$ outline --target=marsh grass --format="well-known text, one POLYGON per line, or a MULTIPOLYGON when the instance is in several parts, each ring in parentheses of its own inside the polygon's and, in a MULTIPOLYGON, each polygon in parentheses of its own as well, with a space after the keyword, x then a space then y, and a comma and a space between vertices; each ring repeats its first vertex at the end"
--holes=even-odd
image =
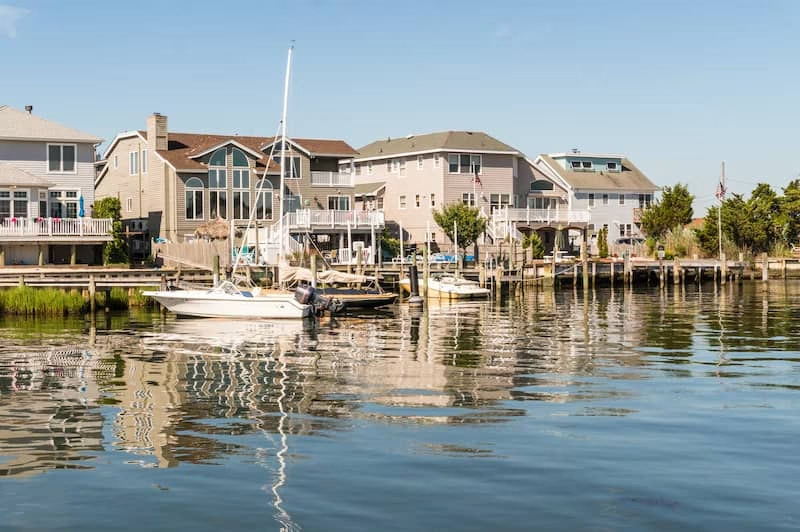
MULTIPOLYGON (((58 316, 79 315, 88 312, 90 308, 89 302, 82 292, 76 289, 66 290, 55 288, 40 288, 25 286, 0 290, 0 313, 14 315, 54 317, 58 316)), ((150 288, 136 288, 130 292, 125 288, 112 288, 106 301, 106 292, 97 292, 95 296, 96 305, 98 309, 107 307, 111 310, 123 310, 133 307, 147 307, 153 305, 154 301, 150 298, 143 296, 142 292, 150 288)))

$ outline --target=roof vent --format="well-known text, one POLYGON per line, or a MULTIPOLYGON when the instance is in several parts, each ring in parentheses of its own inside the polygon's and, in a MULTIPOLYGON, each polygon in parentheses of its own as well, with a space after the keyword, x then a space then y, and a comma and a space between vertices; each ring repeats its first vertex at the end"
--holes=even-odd
POLYGON ((580 152, 579 148, 572 148, 571 152, 574 154, 579 154, 580 152))
POLYGON ((32 105, 26 105, 24 110, 30 114, 32 113, 33 107, 32 105))

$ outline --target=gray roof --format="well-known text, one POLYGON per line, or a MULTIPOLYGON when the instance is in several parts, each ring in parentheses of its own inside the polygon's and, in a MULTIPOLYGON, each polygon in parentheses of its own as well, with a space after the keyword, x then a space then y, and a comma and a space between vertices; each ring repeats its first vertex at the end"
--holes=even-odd
POLYGON ((359 154, 355 158, 370 158, 388 156, 404 153, 411 153, 425 151, 454 149, 452 150, 469 150, 477 152, 519 152, 516 149, 483 132, 459 131, 447 131, 442 132, 396 138, 390 138, 373 142, 357 150, 359 154))
POLYGON ((27 186, 48 187, 53 186, 53 183, 43 178, 36 176, 8 163, 0 163, 0 186, 27 186))
POLYGON ((589 172, 575 171, 570 168, 564 168, 549 155, 543 154, 539 156, 574 189, 625 190, 655 191, 659 188, 642 173, 631 161, 624 157, 621 160, 621 172, 589 172))
POLYGON ((100 138, 42 118, 34 114, 19 110, 6 105, 0 105, 0 137, 5 139, 66 141, 67 142, 84 142, 96 144, 102 142, 100 138))
POLYGON ((354 186, 354 196, 369 195, 375 195, 381 188, 385 187, 385 182, 371 182, 369 183, 359 183, 354 186))

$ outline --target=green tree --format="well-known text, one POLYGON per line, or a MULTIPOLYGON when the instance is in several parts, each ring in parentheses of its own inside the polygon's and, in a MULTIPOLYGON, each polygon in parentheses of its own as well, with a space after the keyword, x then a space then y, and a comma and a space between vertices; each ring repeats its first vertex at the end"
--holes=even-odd
POLYGON ((385 227, 381 235, 381 245, 382 253, 389 256, 394 257, 398 256, 400 251, 400 239, 391 237, 387 229, 385 227))
POLYGON ((600 258, 606 258, 609 256, 608 239, 608 229, 604 227, 599 230, 597 238, 598 252, 600 258))
POLYGON ((787 244, 798 244, 798 233, 800 233, 800 180, 792 180, 783 190, 783 195, 780 199, 780 214, 778 220, 778 224, 782 240, 787 244))
POLYGON ((458 239, 458 244, 463 250, 476 242, 478 238, 486 229, 486 220, 482 217, 479 209, 475 207, 471 207, 460 203, 453 203, 443 207, 441 211, 434 210, 433 215, 434 219, 451 241, 454 240, 454 222, 457 227, 458 239))
POLYGON ((110 197, 102 199, 95 203, 94 208, 94 216, 98 218, 111 218, 112 222, 111 231, 112 241, 106 243, 103 252, 104 264, 116 263, 128 263, 128 255, 127 244, 123 235, 121 217, 121 203, 118 198, 110 197))
POLYGON ((536 259, 541 259, 544 255, 544 246, 542 241, 536 231, 532 231, 523 238, 522 245, 523 249, 531 249, 532 254, 531 258, 536 259))
POLYGON ((642 228, 646 235, 655 238, 661 238, 668 230, 683 226, 691 222, 693 214, 692 204, 695 197, 690 193, 686 185, 679 183, 672 187, 663 187, 661 197, 643 210, 641 217, 642 228))

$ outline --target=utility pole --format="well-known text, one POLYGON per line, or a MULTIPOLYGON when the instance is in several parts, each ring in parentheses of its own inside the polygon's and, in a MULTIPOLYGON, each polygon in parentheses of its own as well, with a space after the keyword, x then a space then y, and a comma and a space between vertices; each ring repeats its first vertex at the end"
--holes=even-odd
POLYGON ((718 213, 718 229, 719 251, 719 256, 720 260, 723 260, 723 244, 722 237, 721 214, 725 193, 726 189, 725 166, 725 162, 722 160, 721 167, 721 176, 717 196, 720 202, 718 213))

